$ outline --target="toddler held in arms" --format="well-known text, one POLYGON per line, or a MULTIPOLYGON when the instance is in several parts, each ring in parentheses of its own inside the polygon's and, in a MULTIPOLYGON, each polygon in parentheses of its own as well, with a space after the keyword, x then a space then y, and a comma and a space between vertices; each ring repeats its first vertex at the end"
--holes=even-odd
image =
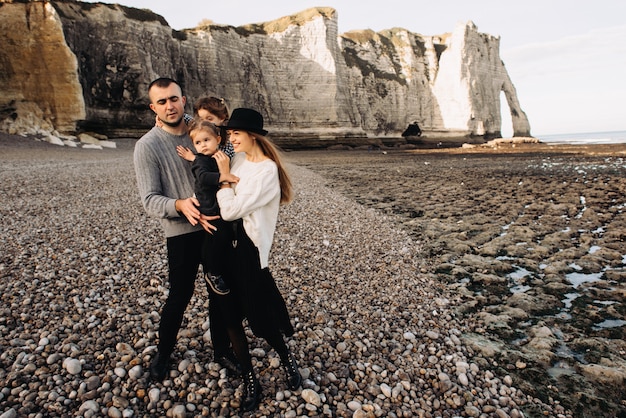
MULTIPOLYGON (((219 149, 222 140, 219 127, 208 121, 200 119, 194 119, 189 126, 188 131, 195 149, 196 154, 181 146, 177 147, 178 155, 187 160, 192 162, 192 171, 195 180, 194 187, 195 196, 200 204, 199 210, 202 214, 211 216, 220 214, 216 194, 222 183, 237 183, 240 179, 232 174, 220 174, 217 163, 213 156, 219 149)), ((226 261, 226 246, 230 244, 230 240, 228 223, 220 219, 214 223, 218 229, 211 234, 206 234, 202 251, 203 276, 211 290, 220 295, 228 294, 230 290, 224 279, 224 268, 219 264, 226 261)))

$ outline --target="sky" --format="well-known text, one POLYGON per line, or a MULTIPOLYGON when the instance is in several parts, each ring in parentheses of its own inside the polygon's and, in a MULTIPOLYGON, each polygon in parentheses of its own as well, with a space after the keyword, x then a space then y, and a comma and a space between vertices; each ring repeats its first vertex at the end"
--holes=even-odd
MULTIPOLYGON (((527 0, 523 2, 512 2, 501 0, 450 0, 439 2, 415 0, 266 0, 262 2, 247 0, 225 0, 208 2, 204 0, 122 0, 116 3, 131 7, 145 8, 163 16, 173 29, 193 28, 204 19, 217 23, 236 26, 269 21, 314 7, 331 7, 337 10, 339 33, 361 29, 381 30, 398 27, 423 35, 436 35, 453 31, 457 24, 473 21, 481 32, 500 37, 500 55, 516 89, 521 107, 529 119, 532 135, 626 130, 626 0, 527 0)), ((511 135, 512 130, 506 102, 502 98, 503 136, 511 135)))

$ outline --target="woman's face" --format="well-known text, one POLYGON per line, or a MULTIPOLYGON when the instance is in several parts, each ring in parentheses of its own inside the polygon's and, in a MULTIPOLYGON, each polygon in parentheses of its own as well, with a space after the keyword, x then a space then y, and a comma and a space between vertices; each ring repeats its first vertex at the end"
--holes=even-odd
POLYGON ((245 152, 247 153, 251 151, 255 143, 255 139, 253 135, 246 131, 240 130, 228 130, 229 135, 229 139, 233 146, 234 152, 245 152))
POLYGON ((199 109, 197 113, 200 118, 204 120, 208 121, 218 126, 219 126, 225 121, 216 115, 212 113, 205 109, 199 109))

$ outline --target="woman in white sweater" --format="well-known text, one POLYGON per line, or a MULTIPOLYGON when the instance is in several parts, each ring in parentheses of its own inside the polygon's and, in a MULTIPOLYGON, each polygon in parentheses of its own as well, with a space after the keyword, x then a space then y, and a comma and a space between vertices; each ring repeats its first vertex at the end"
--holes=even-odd
POLYGON ((296 361, 286 344, 283 336, 292 336, 294 332, 285 303, 268 268, 268 262, 280 204, 290 202, 292 194, 291 183, 275 147, 266 137, 268 132, 263 129, 263 115, 252 109, 240 108, 234 110, 226 126, 232 144, 236 153, 231 163, 225 154, 218 152, 215 156, 221 174, 233 174, 240 179, 237 184, 222 183, 217 195, 222 218, 227 221, 232 221, 233 227, 232 259, 228 264, 232 269, 229 280, 232 295, 220 297, 220 306, 230 320, 227 326, 233 349, 241 364, 244 381, 244 397, 241 408, 245 411, 255 409, 261 398, 261 389, 252 365, 247 342, 242 323, 244 317, 248 319, 248 324, 255 335, 263 338, 277 351, 288 377, 288 387, 295 391, 303 382, 296 361))

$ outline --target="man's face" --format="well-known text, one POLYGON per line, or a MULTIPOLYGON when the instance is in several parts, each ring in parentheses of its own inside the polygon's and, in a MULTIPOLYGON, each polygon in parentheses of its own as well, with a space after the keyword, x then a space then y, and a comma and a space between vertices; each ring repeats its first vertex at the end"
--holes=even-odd
POLYGON ((177 84, 171 83, 168 87, 164 88, 156 86, 152 87, 149 92, 150 103, 150 107, 156 114, 159 119, 166 125, 172 127, 178 127, 182 121, 186 102, 186 98, 182 94, 180 87, 177 84))

